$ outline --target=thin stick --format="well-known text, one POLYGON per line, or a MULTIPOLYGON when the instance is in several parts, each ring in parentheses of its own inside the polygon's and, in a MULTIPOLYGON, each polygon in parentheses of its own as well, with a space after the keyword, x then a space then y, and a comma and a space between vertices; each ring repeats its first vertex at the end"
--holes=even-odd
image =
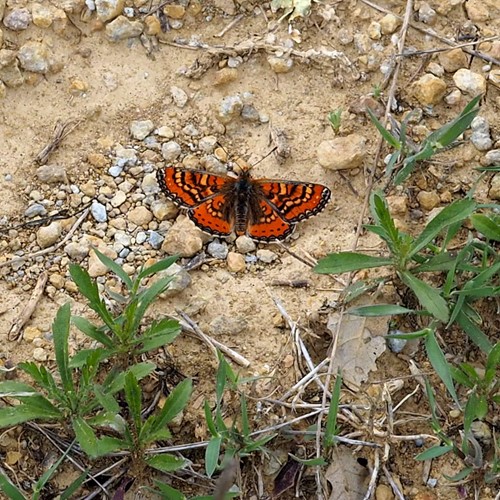
POLYGON ((52 246, 31 254, 26 255, 21 257, 16 257, 8 261, 0 263, 0 268, 16 263, 22 262, 31 259, 35 258, 39 256, 47 254, 55 251, 67 242, 72 236, 76 230, 86 218, 91 208, 87 208, 78 219, 75 223, 70 230, 62 240, 56 244, 52 246))
POLYGON ((403 494, 396 483, 393 479, 392 476, 387 468, 385 464, 381 467, 394 493, 399 500, 405 500, 405 498, 403 494))
POLYGON ((372 473, 367 491, 364 496, 362 500, 370 500, 372 497, 375 488, 378 475, 380 467, 380 458, 378 450, 376 450, 374 455, 375 455, 374 465, 372 473))
POLYGON ((18 317, 13 323, 8 334, 8 340, 12 341, 15 340, 19 341, 22 337, 22 328, 30 318, 43 294, 48 277, 48 271, 43 271, 39 276, 30 298, 24 309, 18 317))
POLYGON ((209 346, 209 347, 217 358, 216 351, 218 349, 238 364, 246 368, 250 366, 251 362, 235 351, 204 333, 194 321, 185 313, 182 310, 176 309, 176 311, 181 317, 180 323, 182 328, 189 333, 193 334, 209 346))
POLYGON ((214 35, 215 38, 220 38, 222 37, 231 29, 242 20, 244 16, 243 14, 240 14, 234 18, 219 34, 214 35))
POLYGON ((46 164, 51 153, 57 149, 63 140, 81 124, 86 119, 80 118, 82 119, 75 119, 69 120, 63 123, 59 120, 57 121, 51 138, 47 145, 39 152, 35 158, 35 161, 40 165, 46 164))

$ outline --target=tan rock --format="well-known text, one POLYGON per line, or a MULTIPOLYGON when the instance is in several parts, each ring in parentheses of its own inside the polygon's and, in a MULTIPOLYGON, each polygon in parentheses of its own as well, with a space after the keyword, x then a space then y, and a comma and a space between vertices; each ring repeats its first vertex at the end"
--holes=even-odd
POLYGON ((216 72, 213 85, 217 86, 226 84, 236 80, 238 77, 238 70, 235 68, 224 68, 216 72))
POLYGON ((486 80, 484 76, 478 73, 476 73, 464 68, 457 70, 453 76, 454 81, 456 86, 462 91, 474 96, 486 93, 486 80))
POLYGON ((408 207, 408 200, 406 196, 400 195, 392 195, 386 197, 387 204, 392 215, 398 214, 403 215, 407 213, 408 207))
POLYGON ((494 200, 500 200, 500 173, 497 173, 492 179, 490 188, 488 193, 490 198, 494 200))
POLYGON ((163 8, 164 14, 173 19, 181 19, 184 17, 185 13, 185 7, 181 5, 172 4, 170 5, 165 5, 163 8))
POLYGON ((227 267, 229 271, 234 272, 243 272, 246 268, 245 258, 242 254, 235 252, 229 252, 226 259, 227 263, 227 267))
POLYGON ((127 215, 128 220, 138 226, 146 226, 153 219, 153 215, 147 208, 143 206, 139 206, 131 210, 127 215))
POLYGON ((415 97, 422 105, 429 105, 438 104, 444 96, 446 92, 446 85, 445 81, 431 74, 425 74, 413 84, 413 88, 415 97))
POLYGON ((421 208, 428 211, 433 209, 440 204, 440 197, 436 192, 432 191, 420 191, 417 196, 417 199, 421 208))
POLYGON ((179 255, 183 257, 189 257, 193 256, 201 250, 203 246, 203 242, 200 231, 189 218, 182 216, 184 217, 179 217, 166 234, 161 249, 163 251, 170 255, 179 255))
POLYGON ((488 7, 484 0, 469 0, 464 3, 465 9, 467 13, 469 19, 473 22, 483 22, 488 20, 490 16, 488 7))
POLYGON ((438 58, 439 62, 446 72, 454 72, 462 68, 467 67, 468 62, 466 54, 460 49, 451 49, 453 50, 446 51, 439 54, 438 58))
POLYGON ((319 163, 324 167, 331 170, 352 169, 361 165, 366 153, 366 139, 362 136, 358 134, 351 134, 344 137, 340 137, 330 140, 324 141, 318 146, 317 155, 319 163))
POLYGON ((395 32, 401 24, 403 22, 393 14, 388 14, 379 21, 382 34, 386 35, 387 34, 391 34, 395 32))

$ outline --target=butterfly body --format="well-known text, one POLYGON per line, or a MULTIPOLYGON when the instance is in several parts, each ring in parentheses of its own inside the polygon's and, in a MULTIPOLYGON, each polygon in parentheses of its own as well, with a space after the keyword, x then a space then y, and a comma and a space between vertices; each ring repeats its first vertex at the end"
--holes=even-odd
POLYGON ((258 241, 268 241, 283 240, 294 231, 296 223, 320 212, 330 200, 330 189, 318 184, 264 179, 253 179, 248 170, 243 170, 236 178, 213 174, 199 170, 191 170, 178 167, 167 167, 158 171, 157 176, 160 187, 168 197, 181 207, 188 209, 188 215, 196 225, 206 232, 220 236, 228 236, 234 231, 238 236, 245 234, 258 241))

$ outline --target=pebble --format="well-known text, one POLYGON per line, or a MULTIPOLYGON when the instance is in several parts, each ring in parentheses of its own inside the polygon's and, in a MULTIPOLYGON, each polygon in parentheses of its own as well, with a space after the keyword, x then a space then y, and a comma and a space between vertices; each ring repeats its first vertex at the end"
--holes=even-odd
POLYGON ((317 155, 319 163, 324 167, 331 170, 352 169, 360 166, 364 159, 366 152, 366 139, 362 136, 358 134, 351 134, 344 137, 339 137, 329 140, 324 141, 317 147, 317 155))
POLYGON ((144 26, 141 21, 131 21, 124 16, 122 14, 105 26, 107 38, 112 42, 116 42, 127 39, 135 37, 139 37, 142 33, 144 26))
POLYGON ((213 152, 215 147, 217 143, 217 138, 214 136, 205 136, 200 139, 198 144, 198 148, 203 152, 208 154, 213 152))
POLYGON ((174 5, 166 5, 163 7, 163 11, 165 15, 172 19, 181 19, 184 17, 185 13, 185 7, 182 5, 172 4, 174 5))
POLYGON ((188 272, 178 264, 174 263, 168 268, 160 273, 159 272, 159 277, 170 276, 174 277, 170 283, 168 288, 164 294, 167 297, 179 294, 181 292, 187 288, 191 283, 191 278, 188 272))
POLYGON ((114 238, 115 242, 119 244, 123 247, 129 247, 132 243, 132 237, 128 234, 123 231, 116 231, 115 235, 114 233, 114 238))
POLYGON ((457 105, 461 102, 462 98, 462 94, 461 94, 460 90, 456 89, 452 91, 444 98, 444 99, 447 104, 452 105, 457 105))
POLYGON ((122 13, 124 8, 125 2, 124 0, 95 0, 95 9, 97 14, 97 18, 103 22, 110 21, 118 16, 122 13))
POLYGON ((266 249, 261 249, 257 250, 256 255, 258 259, 259 260, 265 263, 271 263, 277 259, 278 258, 277 254, 270 250, 266 249))
POLYGON ((96 222, 101 223, 108 221, 106 207, 102 204, 95 200, 94 200, 91 206, 91 213, 96 222))
MULTIPOLYGON (((95 252, 91 252, 89 257, 88 264, 88 272, 91 277, 96 278, 94 277, 104 276, 108 271, 107 266, 102 263, 97 256, 95 252)), ((114 261, 118 257, 117 252, 113 249, 107 246, 103 245, 99 245, 98 250, 105 255, 114 261)))
POLYGON ((149 195, 158 193, 159 189, 158 183, 156 177, 156 170, 155 172, 148 174, 144 176, 141 184, 141 188, 144 194, 149 195))
POLYGON ((446 72, 452 73, 458 70, 467 66, 467 57, 465 53, 460 49, 451 49, 453 50, 446 51, 439 54, 438 57, 439 62, 446 72))
POLYGON ((32 218, 36 216, 43 216, 47 214, 47 211, 45 207, 39 203, 34 203, 27 208, 24 213, 25 217, 30 218, 32 218))
POLYGON ((145 139, 154 129, 154 123, 150 120, 138 120, 136 121, 132 121, 130 125, 130 131, 131 135, 134 139, 141 140, 145 139))
POLYGON ((24 329, 23 336, 23 341, 32 342, 33 342, 34 339, 42 337, 42 333, 40 329, 38 327, 32 326, 28 326, 24 329))
MULTIPOLYGON (((236 6, 233 0, 214 0, 213 3, 215 7, 216 8, 221 10, 226 14, 230 16, 235 16, 237 12, 236 7, 236 6)), ((239 0, 238 3, 242 3, 239 0)))
POLYGON ((237 80, 239 74, 237 68, 226 67, 216 72, 214 77, 213 86, 220 86, 237 80))
POLYGON ((278 57, 273 55, 269 55, 267 60, 272 70, 277 74, 289 72, 293 66, 293 60, 289 57, 278 57))
POLYGON ((496 200, 500 200, 500 173, 498 173, 493 176, 491 183, 488 194, 491 199, 496 200))
POLYGON ((188 96, 186 92, 182 89, 176 86, 171 86, 170 91, 174 104, 181 109, 185 107, 188 101, 188 96))
POLYGON ((260 115, 256 108, 253 105, 249 104, 244 104, 242 109, 241 114, 242 119, 253 122, 259 122, 260 120, 260 115))
POLYGON ((110 204, 115 208, 119 207, 120 206, 126 201, 127 197, 127 195, 122 191, 118 190, 111 200, 110 199, 110 204))
MULTIPOLYGON (((162 235, 155 231, 149 231, 149 238, 148 240, 151 247, 157 250, 161 248, 162 244, 163 244, 164 238, 162 235)), ((140 243, 138 236, 136 236, 136 239, 137 243, 140 243)))
MULTIPOLYGON (((483 0, 468 0, 464 5, 469 20, 475 23, 478 22, 484 22, 488 20, 490 16, 490 12, 487 3, 483 0)), ((498 14, 498 4, 496 4, 496 10, 498 14)), ((493 7, 494 1, 491 6, 493 7)))
POLYGON ((114 165, 108 169, 108 173, 113 177, 119 177, 122 173, 124 168, 120 165, 114 165))
POLYGON ((223 260, 227 257, 228 253, 228 248, 226 243, 217 241, 211 241, 207 247, 207 250, 208 254, 217 259, 223 260))
POLYGON ((486 93, 486 80, 484 76, 478 73, 473 72, 467 69, 462 68, 455 72, 453 76, 454 81, 456 86, 462 91, 472 96, 486 93))
POLYGON ((62 227, 60 221, 53 221, 47 226, 39 228, 36 234, 36 238, 38 245, 42 248, 46 248, 52 245, 58 241, 61 235, 62 231, 62 227))
POLYGON ((30 41, 21 46, 17 55, 21 68, 36 73, 45 74, 49 72, 54 64, 53 53, 45 42, 30 41))
POLYGON ((394 33, 398 28, 401 24, 401 20, 393 14, 388 14, 382 18, 379 22, 381 27, 382 34, 386 35, 394 33))
POLYGON ((485 165, 487 166, 500 164, 500 149, 495 149, 488 151, 485 155, 485 165))
POLYGON ((234 95, 223 98, 218 108, 216 117, 222 124, 226 124, 230 123, 233 119, 240 115, 243 107, 243 102, 240 95, 234 95))
POLYGON ((379 484, 376 489, 375 492, 375 500, 394 500, 394 496, 390 487, 384 484, 379 484))
POLYGON ((392 215, 403 215, 407 213, 408 209, 408 200, 407 196, 401 195, 388 195, 386 199, 389 209, 392 215))
POLYGON ((49 282, 58 290, 63 288, 65 280, 64 279, 60 274, 56 273, 49 275, 49 282))
POLYGON ((490 136, 490 130, 488 121, 484 117, 480 116, 476 116, 473 120, 471 124, 471 128, 472 132, 470 139, 473 144, 477 150, 482 151, 486 151, 492 148, 492 140, 490 136))
POLYGON ((234 272, 243 272, 246 268, 246 264, 244 256, 242 254, 234 252, 228 252, 227 259, 227 267, 229 271, 234 272))
POLYGON ((372 21, 369 26, 368 29, 368 36, 373 40, 379 40, 382 36, 380 23, 376 22, 377 21, 372 21))
POLYGON ((200 131, 196 128, 196 126, 190 123, 183 127, 182 132, 186 135, 192 137, 196 137, 200 135, 200 131))
MULTIPOLYGON (((148 233, 147 233, 143 231, 139 231, 136 235, 135 237, 137 245, 138 244, 143 244, 148 238, 148 233)), ((163 236, 162 239, 163 241, 163 236)))
POLYGON ((68 181, 66 171, 64 167, 60 165, 43 165, 36 170, 36 174, 37 178, 40 182, 48 184, 65 183, 68 181))
POLYGON ((161 221, 166 220, 173 219, 177 216, 179 211, 175 203, 167 199, 168 200, 157 200, 153 201, 150 207, 153 214, 155 218, 161 221))
POLYGON ((427 73, 418 79, 413 85, 414 94, 417 100, 423 105, 428 106, 439 103, 445 95, 447 86, 445 81, 429 73, 427 73))
POLYGON ((48 358, 47 352, 42 348, 38 347, 33 350, 32 357, 35 361, 46 361, 48 358))
POLYGON ((89 253, 90 247, 86 239, 82 238, 79 242, 71 242, 67 244, 64 248, 65 253, 69 256, 71 260, 81 261, 87 257, 89 253))
POLYGON ((169 141, 162 144, 161 151, 163 158, 169 162, 176 160, 180 156, 181 152, 181 148, 179 144, 174 141, 169 141))
POLYGON ((47 5, 43 5, 39 3, 33 3, 31 7, 32 20, 34 25, 41 28, 46 28, 50 27, 53 21, 53 14, 51 6, 47 5))
POLYGON ((4 26, 9 29, 13 31, 21 31, 26 30, 29 26, 31 22, 32 18, 30 13, 28 9, 24 8, 15 8, 9 13, 4 17, 3 22, 4 26))
POLYGON ((153 219, 153 215, 146 207, 142 206, 138 206, 127 213, 127 217, 129 221, 139 226, 146 226, 153 219))
POLYGON ((167 139, 171 139, 175 136, 174 132, 171 127, 167 126, 160 126, 155 132, 158 136, 163 137, 167 139))
POLYGON ((420 6, 418 12, 418 17, 419 21, 429 25, 434 25, 436 21, 437 17, 437 13, 427 2, 423 2, 420 6))
POLYGON ((137 153, 134 149, 130 148, 124 148, 121 146, 117 146, 115 149, 116 160, 116 164, 120 166, 132 166, 136 165, 138 160, 137 153))
POLYGON ((246 254, 255 251, 256 247, 256 245, 254 241, 249 237, 245 235, 242 235, 237 238, 235 242, 236 246, 236 247, 241 254, 246 254))
MULTIPOLYGON (((395 353, 399 353, 402 352, 408 341, 407 339, 397 338, 389 338, 388 340, 387 338, 387 343, 391 351, 395 353)), ((399 334, 404 333, 397 330, 393 331, 390 331, 391 335, 395 334, 399 334)))
POLYGON ((244 317, 240 316, 218 316, 212 320, 210 324, 210 329, 212 334, 219 335, 235 335, 247 330, 248 326, 248 322, 244 317))
POLYGON ((191 257, 198 253, 203 247, 203 242, 200 231, 188 217, 179 217, 170 229, 165 236, 165 239, 160 249, 170 255, 179 255, 182 257, 191 257))
POLYGON ((440 197, 436 192, 432 191, 420 191, 417 196, 417 199, 421 208, 428 211, 432 210, 440 204, 440 197))

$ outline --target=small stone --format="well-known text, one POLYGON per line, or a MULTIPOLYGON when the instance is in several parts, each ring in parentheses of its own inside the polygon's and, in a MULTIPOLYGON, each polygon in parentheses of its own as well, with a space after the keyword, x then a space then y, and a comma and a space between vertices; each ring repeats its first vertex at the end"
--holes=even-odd
POLYGON ((121 15, 106 25, 106 34, 108 38, 112 42, 116 42, 127 39, 131 38, 138 37, 142 34, 144 26, 141 21, 131 21, 124 16, 121 15))
POLYGON ((496 200, 500 200, 500 173, 498 173, 493 176, 488 194, 491 199, 496 200))
POLYGON ((213 241, 208 244, 207 250, 208 254, 217 259, 223 260, 227 257, 228 253, 228 250, 227 245, 225 242, 213 241))
POLYGON ((151 207, 150 207, 154 217, 160 221, 174 219, 178 214, 179 210, 175 204, 175 203, 170 200, 156 200, 152 202, 151 207))
MULTIPOLYGON (((407 339, 399 338, 390 338, 386 340, 391 351, 395 353, 399 353, 403 350, 407 343, 407 339)), ((395 331, 391 331, 391 334, 401 333, 403 332, 395 331)))
POLYGON ((420 6, 418 13, 418 17, 419 21, 429 25, 434 25, 436 21, 437 16, 436 12, 427 2, 423 2, 420 6))
POLYGON ((90 247, 88 243, 84 238, 78 242, 71 242, 66 245, 64 249, 65 253, 69 256, 71 260, 81 261, 87 257, 89 253, 90 247))
POLYGON ((235 117, 239 116, 243 107, 243 102, 240 95, 236 95, 232 96, 228 96, 222 99, 221 103, 217 111, 217 119, 223 124, 227 124, 232 121, 235 117))
POLYGON ((119 230, 114 234, 114 238, 115 242, 119 244, 122 248, 125 247, 130 247, 132 243, 132 239, 131 236, 124 231, 119 230))
POLYGON ((48 73, 54 64, 53 55, 48 45, 43 42, 29 41, 24 44, 19 50, 17 56, 21 67, 26 70, 37 73, 44 74, 48 73))
POLYGON ((149 174, 145 175, 143 179, 141 184, 141 188, 144 194, 148 195, 152 194, 156 194, 159 190, 159 189, 156 177, 156 171, 149 174))
POLYGON ((372 21, 369 26, 368 29, 368 36, 373 40, 379 40, 382 36, 380 23, 376 22, 377 21, 372 21))
POLYGON ((362 136, 358 134, 351 134, 344 137, 340 137, 330 140, 324 141, 318 146, 317 155, 319 163, 324 167, 332 170, 351 169, 358 167, 362 164, 366 153, 366 139, 362 136))
POLYGON ((165 126, 160 126, 155 132, 158 136, 163 137, 168 139, 172 139, 175 135, 174 132, 171 127, 165 126))
POLYGON ((26 30, 29 26, 32 19, 31 14, 28 9, 24 8, 15 8, 9 13, 4 17, 3 22, 4 26, 9 29, 13 31, 21 31, 26 30))
MULTIPOLYGON (((148 240, 151 247, 157 250, 161 248, 164 238, 162 235, 155 231, 150 231, 148 240)), ((140 241, 136 238, 137 244, 140 241)))
MULTIPOLYGON (((226 14, 230 16, 235 16, 237 12, 235 4, 233 0, 214 0, 213 3, 216 8, 221 10, 226 14)), ((238 3, 242 3, 239 0, 238 3)))
MULTIPOLYGON (((88 266, 88 272, 91 277, 96 278, 94 277, 104 276, 109 270, 107 266, 100 261, 95 252, 91 252, 89 257, 88 266)), ((112 260, 115 260, 117 257, 117 253, 115 250, 104 245, 99 245, 98 250, 112 260)))
POLYGON ((175 263, 163 271, 157 274, 158 279, 168 276, 172 276, 173 278, 165 292, 161 296, 170 297, 178 294, 187 288, 191 283, 191 278, 189 274, 183 267, 175 263))
POLYGON ((115 177, 115 178, 121 175, 123 171, 123 166, 119 165, 114 165, 108 169, 108 173, 113 177, 115 177))
POLYGON ((477 420, 471 423, 471 431, 473 436, 479 441, 485 444, 491 444, 492 433, 490 428, 487 423, 477 420))
POLYGON ((277 254, 267 249, 261 249, 257 250, 256 255, 258 259, 259 260, 265 263, 271 263, 277 259, 278 258, 277 254))
POLYGON ((427 106, 437 104, 444 96, 446 92, 446 82, 440 78, 428 73, 418 79, 413 85, 415 97, 420 103, 427 106))
POLYGON ((104 205, 94 200, 91 206, 91 213, 93 217, 98 223, 102 223, 107 221, 107 214, 106 209, 104 205))
POLYGON ((33 3, 31 7, 32 20, 34 25, 41 28, 46 28, 50 27, 53 21, 53 15, 51 6, 38 3, 33 3))
POLYGON ((461 102, 462 98, 462 94, 459 89, 455 89, 447 95, 444 99, 444 101, 448 104, 453 106, 457 105, 461 102))
POLYGON ((394 496, 390 487, 384 484, 379 484, 376 489, 375 494, 375 500, 394 500, 394 496))
POLYGON ((492 83, 494 85, 498 87, 500 87, 500 69, 496 69, 495 68, 491 69, 488 75, 488 81, 492 83))
POLYGON ((40 329, 34 326, 28 326, 24 329, 23 336, 23 341, 31 342, 35 339, 40 338, 42 337, 42 333, 40 329))
POLYGON ((292 69, 293 65, 293 60, 289 57, 280 57, 269 55, 267 60, 272 70, 277 74, 282 73, 287 73, 292 69))
POLYGON ((401 24, 401 20, 392 14, 388 14, 382 18, 379 22, 381 27, 382 34, 386 35, 387 34, 391 34, 395 32, 401 24))
POLYGON ((170 255, 179 255, 182 257, 192 257, 203 248, 203 242, 200 231, 188 217, 179 217, 167 233, 164 241, 160 249, 170 255))
POLYGON ((471 95, 471 96, 475 96, 486 92, 486 80, 484 76, 480 74, 471 71, 467 69, 461 68, 452 76, 456 86, 462 91, 471 95))
POLYGON ((139 120, 131 122, 130 127, 130 132, 133 138, 138 140, 142 140, 148 136, 152 132, 154 128, 154 123, 150 120, 139 120))
POLYGON ((246 319, 241 316, 219 316, 214 318, 210 324, 210 329, 213 334, 218 335, 235 335, 240 333, 244 331, 248 328, 248 324, 246 319))
POLYGON ((184 108, 186 105, 188 101, 188 96, 186 92, 182 89, 176 86, 171 86, 170 91, 173 100, 175 105, 180 108, 184 108))
POLYGON ((492 148, 492 140, 490 136, 490 130, 488 122, 484 117, 480 116, 476 116, 473 120, 471 124, 471 128, 472 132, 470 139, 476 149, 480 151, 486 151, 492 148))
POLYGON ((220 70, 215 73, 213 85, 216 86, 220 86, 235 81, 238 77, 238 70, 235 68, 229 68, 227 67, 220 70))
POLYGON ((442 77, 444 74, 444 68, 440 65, 434 62, 430 62, 428 66, 427 67, 427 71, 438 77, 442 77))
POLYGON ((144 32, 146 35, 151 36, 156 36, 160 34, 162 30, 160 20, 154 15, 148 15, 144 20, 145 25, 144 32))
POLYGON ((249 237, 245 235, 242 235, 237 238, 235 242, 236 246, 236 247, 241 254, 246 254, 255 251, 256 247, 256 245, 254 241, 249 237))
POLYGON ((68 181, 66 171, 64 167, 60 165, 43 165, 36 170, 36 175, 39 181, 46 184, 67 183, 68 181))
POLYGON ((489 150, 485 155, 485 164, 486 166, 495 165, 500 165, 500 149, 489 150))
POLYGON ((217 143, 217 138, 214 136, 205 136, 200 139, 198 144, 198 148, 203 152, 208 154, 213 152, 215 147, 217 143))
POLYGON ((40 361, 42 362, 47 360, 48 358, 47 352, 42 348, 38 347, 33 350, 33 352, 32 356, 35 361, 40 361))
POLYGON ((200 131, 191 123, 190 123, 183 127, 182 132, 186 135, 192 137, 196 137, 200 135, 200 131))
POLYGON ((424 191, 420 191, 417 196, 417 199, 421 208, 428 211, 432 210, 440 204, 440 199, 439 195, 435 192, 424 191))
POLYGON ((27 208, 24 214, 26 218, 32 218, 36 216, 43 216, 47 214, 47 211, 45 207, 39 203, 34 203, 27 208))
POLYGON ((254 122, 259 122, 260 120, 260 115, 256 108, 251 104, 244 104, 244 105, 241 112, 241 116, 243 120, 254 122))
POLYGON ((367 54, 371 51, 372 44, 369 38, 366 34, 362 33, 358 33, 354 35, 354 45, 356 49, 357 52, 362 55, 367 54))
POLYGON ((114 19, 122 13, 124 8, 125 2, 124 0, 95 0, 95 9, 97 14, 97 18, 103 23, 114 19))
POLYGON ((88 92, 89 88, 90 88, 89 84, 85 81, 78 78, 75 78, 70 80, 69 92, 73 95, 78 96, 80 96, 88 92))
POLYGON ((184 17, 185 13, 185 7, 181 5, 177 5, 174 4, 170 5, 166 5, 163 7, 163 11, 165 15, 172 19, 181 19, 184 17))
POLYGON ((6 86, 0 78, 0 99, 2 99, 6 97, 7 93, 7 88, 6 86))
POLYGON ((123 192, 119 190, 116 193, 110 201, 111 205, 115 208, 119 207, 120 206, 126 201, 127 197, 127 195, 123 192))
POLYGON ((386 197, 387 204, 392 215, 403 215, 407 213, 408 207, 408 200, 406 196, 400 195, 391 195, 386 197))
POLYGON ((42 248, 46 248, 52 245, 58 241, 61 235, 62 231, 62 227, 60 221, 54 221, 47 226, 41 227, 37 232, 36 237, 38 245, 42 248))
POLYGON ((58 290, 63 288, 65 282, 64 277, 57 273, 54 273, 49 276, 49 282, 58 290))
POLYGON ((153 215, 147 208, 143 206, 139 206, 129 211, 127 215, 128 220, 138 226, 146 226, 153 219, 153 215))
POLYGON ((438 57, 439 62, 446 72, 450 72, 451 73, 456 71, 467 66, 467 57, 465 53, 460 49, 451 49, 453 50, 446 51, 439 54, 438 57))
POLYGON ((177 142, 173 141, 169 141, 162 144, 161 151, 163 157, 166 161, 171 162, 175 160, 180 156, 181 152, 181 147, 177 142))
POLYGON ((234 272, 243 272, 246 268, 245 258, 242 254, 234 252, 228 252, 227 259, 227 267, 229 271, 234 272))
MULTIPOLYGON (((5 85, 7 87, 15 88, 23 85, 24 81, 24 77, 19 68, 17 58, 10 64, 2 65, 2 61, 0 59, 0 79, 5 85)), ((0 53, 11 52, 16 52, 4 50, 0 50, 0 53)))
MULTIPOLYGON (((473 22, 484 22, 488 20, 490 16, 489 9, 487 3, 483 0, 469 0, 464 4, 468 19, 473 22)), ((498 15, 498 3, 496 10, 498 15)))

